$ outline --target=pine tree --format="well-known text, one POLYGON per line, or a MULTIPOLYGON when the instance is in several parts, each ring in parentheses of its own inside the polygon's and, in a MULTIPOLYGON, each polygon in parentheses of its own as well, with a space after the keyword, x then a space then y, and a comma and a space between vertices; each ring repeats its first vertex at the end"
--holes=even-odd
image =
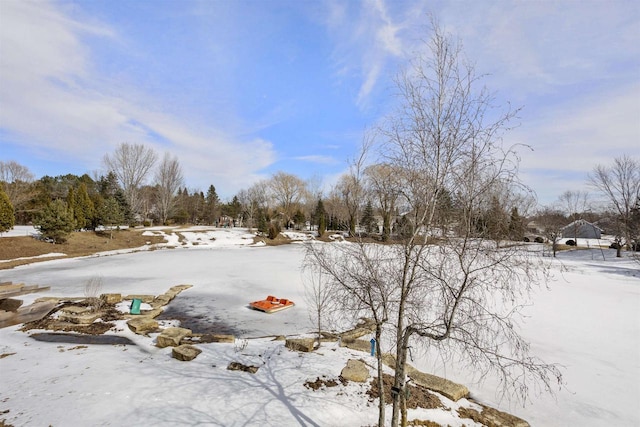
POLYGON ((512 208, 511 213, 509 224, 509 235, 511 239, 515 241, 519 241, 523 240, 524 236, 525 228, 523 218, 519 214, 517 207, 512 208))
POLYGON ((119 205, 120 211, 122 214, 122 219, 120 220, 118 225, 125 224, 129 225, 134 223, 135 221, 134 215, 128 202, 125 194, 123 190, 117 189, 113 197, 119 205))
POLYGON ((95 213, 94 205, 88 193, 86 184, 83 181, 79 186, 75 196, 74 215, 76 222, 76 226, 80 229, 85 229, 90 227, 95 213))
POLYGON ((75 226, 75 221, 65 201, 58 199, 50 203, 40 214, 36 220, 35 224, 44 238, 48 239, 52 239, 54 243, 64 243, 69 235, 73 230, 75 226))
POLYGON ((121 203, 113 197, 105 199, 101 207, 99 214, 101 221, 102 225, 106 226, 110 231, 110 239, 114 238, 113 237, 113 227, 122 224, 125 218, 125 216, 121 206, 121 203))
POLYGON ((73 187, 69 187, 66 199, 67 208, 71 214, 74 218, 74 229, 78 229, 82 227, 77 224, 75 213, 75 201, 76 201, 74 189, 73 187))
POLYGON ((317 226, 318 234, 319 237, 323 237, 322 236, 326 230, 326 214, 323 203, 321 199, 319 199, 315 209, 314 216, 314 220, 317 226))
POLYGON ((214 186, 212 185, 209 186, 205 200, 206 211, 205 209, 205 219, 209 225, 213 224, 217 218, 217 212, 219 203, 219 199, 214 186))
POLYGON ((371 233, 377 231, 377 223, 375 219, 372 205, 371 201, 368 201, 364 208, 363 213, 361 220, 361 224, 365 229, 367 233, 371 233))
POLYGON ((8 196, 0 184, 0 233, 2 233, 12 229, 15 224, 15 213, 14 208, 10 201, 8 196))

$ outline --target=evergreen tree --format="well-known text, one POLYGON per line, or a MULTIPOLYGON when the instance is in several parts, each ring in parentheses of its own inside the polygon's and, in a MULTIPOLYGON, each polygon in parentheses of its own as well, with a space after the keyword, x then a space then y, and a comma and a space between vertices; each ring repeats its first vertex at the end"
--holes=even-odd
POLYGON ((50 203, 40 214, 36 219, 35 224, 44 238, 52 239, 54 243, 64 243, 69 235, 73 230, 75 226, 75 222, 73 216, 66 203, 62 199, 57 199, 50 203))
POLYGON ((125 219, 125 215, 123 211, 121 206, 121 202, 114 197, 110 197, 105 199, 100 209, 99 215, 102 225, 106 226, 110 231, 110 238, 113 239, 113 228, 123 223, 125 219))
POLYGON ((104 199, 105 198, 114 197, 116 193, 120 188, 118 182, 117 177, 113 171, 110 171, 106 177, 102 175, 97 183, 98 191, 104 199))
POLYGON ((94 204, 89 196, 87 189, 87 186, 83 181, 79 186, 75 194, 74 213, 74 217, 76 221, 76 226, 80 229, 86 229, 90 228, 95 214, 94 204))
POLYGON ((120 207, 120 211, 122 214, 122 218, 118 225, 125 224, 130 225, 135 223, 135 220, 133 212, 128 202, 125 194, 123 190, 117 189, 113 197, 116 201, 120 207))
POLYGON ((509 235, 511 239, 515 241, 519 241, 523 240, 525 231, 525 227, 523 218, 519 214, 517 207, 511 209, 511 214, 509 224, 509 235))
POLYGON ((293 219, 295 223, 295 226, 297 230, 301 230, 303 227, 306 221, 306 217, 304 213, 299 209, 298 209, 294 215, 293 219))
POLYGON ((326 230, 326 214, 323 203, 321 199, 319 199, 315 209, 314 216, 314 220, 317 227, 319 237, 323 237, 322 236, 326 230))
POLYGON ((268 225, 269 220, 264 210, 265 209, 259 209, 258 212, 258 223, 257 227, 259 232, 262 233, 268 233, 269 228, 268 225))
POLYGON ((367 233, 377 232, 377 223, 374 217, 374 213, 372 204, 370 199, 365 206, 361 220, 361 224, 365 229, 367 233))
POLYGON ((220 202, 214 186, 212 185, 208 188, 205 200, 205 220, 209 225, 214 224, 218 216, 218 207, 220 202))
POLYGON ((12 229, 15 224, 15 213, 14 208, 10 201, 8 196, 0 184, 0 233, 2 233, 12 229))
MULTIPOLYGON (((76 201, 74 189, 73 187, 69 187, 67 194, 66 201, 67 207, 68 209, 74 217, 74 221, 75 219, 75 201, 76 201)), ((79 227, 76 223, 76 229, 81 227, 79 227)))

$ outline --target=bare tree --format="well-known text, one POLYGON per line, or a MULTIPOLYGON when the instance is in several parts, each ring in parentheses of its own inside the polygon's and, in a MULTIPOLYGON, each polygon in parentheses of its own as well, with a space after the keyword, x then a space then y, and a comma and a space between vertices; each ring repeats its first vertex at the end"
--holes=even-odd
MULTIPOLYGON (((518 157, 513 147, 502 147, 501 140, 518 110, 500 112, 494 107, 492 96, 483 88, 478 88, 479 80, 472 66, 465 62, 459 44, 452 42, 435 23, 434 32, 428 44, 429 55, 419 57, 397 80, 400 103, 397 110, 380 129, 382 142, 379 155, 383 162, 392 165, 399 181, 399 204, 407 209, 407 225, 398 244, 386 246, 385 261, 364 249, 353 254, 344 271, 337 271, 328 263, 322 263, 325 272, 346 290, 355 289, 364 268, 371 278, 382 278, 391 293, 387 307, 396 354, 392 425, 406 424, 406 366, 409 348, 413 343, 438 348, 442 357, 459 355, 480 373, 494 372, 500 379, 505 391, 516 391, 525 400, 528 394, 530 380, 549 391, 554 380, 561 381, 561 374, 555 366, 547 364, 529 354, 529 346, 519 335, 514 326, 520 303, 527 300, 532 287, 545 281, 548 271, 539 253, 528 253, 527 245, 513 245, 497 248, 486 233, 478 232, 476 225, 478 212, 491 201, 493 187, 515 188, 519 185, 517 174, 518 157), (455 196, 457 236, 435 234, 438 205, 443 191, 455 196)), ((351 290, 352 298, 361 301, 351 290)))
POLYGON ((611 208, 616 212, 619 234, 617 257, 621 257, 621 247, 625 245, 630 246, 639 242, 633 240, 638 238, 638 230, 634 230, 634 211, 640 204, 640 159, 625 155, 615 159, 612 165, 608 167, 601 165, 596 166, 589 178, 591 185, 603 194, 611 208))
POLYGON ((536 220, 541 228, 541 232, 547 239, 551 243, 553 256, 556 257, 559 242, 562 236, 562 229, 566 224, 566 218, 562 212, 546 206, 542 211, 537 214, 536 220))
POLYGON ((9 199, 16 210, 20 210, 23 204, 27 202, 31 197, 30 184, 34 181, 34 176, 27 167, 20 164, 14 161, 10 161, 6 162, 0 161, 0 182, 5 182, 5 191, 9 199))
POLYGON ((365 167, 366 158, 373 143, 372 133, 367 133, 364 138, 358 156, 350 161, 349 172, 341 176, 335 187, 335 189, 340 196, 348 214, 349 232, 351 236, 355 236, 359 208, 363 202, 364 190, 363 174, 365 167))
POLYGON ((247 221, 247 225, 251 231, 251 229, 256 226, 256 217, 260 214, 260 210, 266 208, 267 194, 267 181, 259 181, 246 190, 241 190, 237 196, 242 206, 247 221))
POLYGON ((389 248, 382 245, 368 245, 361 242, 347 245, 331 246, 310 242, 307 246, 305 269, 312 274, 319 274, 318 280, 307 284, 307 291, 312 297, 311 307, 318 311, 314 313, 319 320, 321 314, 319 303, 328 299, 335 303, 329 307, 336 318, 338 307, 352 320, 367 317, 372 318, 375 324, 376 353, 377 363, 377 384, 380 391, 379 406, 379 426, 383 426, 385 421, 385 407, 383 379, 383 369, 381 344, 384 326, 389 319, 389 307, 394 296, 393 281, 395 259, 389 255, 389 248))
POLYGON ((108 170, 114 172, 123 189, 128 203, 134 213, 139 213, 140 209, 140 201, 138 195, 140 187, 144 184, 145 180, 152 169, 157 159, 157 155, 152 149, 141 144, 137 144, 121 143, 112 155, 106 154, 103 159, 104 164, 108 170))
POLYGON ((589 194, 585 191, 576 190, 578 191, 565 191, 559 198, 559 205, 563 207, 568 217, 572 222, 573 237, 577 246, 578 240, 578 230, 580 227, 580 220, 587 209, 589 194))
POLYGON ((380 163, 367 167, 364 172, 368 189, 377 202, 378 209, 383 221, 383 225, 382 236, 384 241, 388 240, 391 234, 392 220, 396 210, 396 206, 399 195, 399 181, 396 177, 396 172, 391 165, 380 163))
POLYGON ((183 175, 181 166, 176 156, 172 156, 166 152, 155 174, 154 180, 156 187, 156 199, 159 216, 163 224, 165 225, 175 205, 177 192, 181 187, 183 183, 183 175))
POLYGON ((306 188, 305 182, 298 177, 294 175, 283 172, 277 172, 269 181, 269 186, 272 196, 276 202, 277 206, 286 222, 284 226, 288 226, 296 210, 299 206, 300 202, 305 198, 306 188))

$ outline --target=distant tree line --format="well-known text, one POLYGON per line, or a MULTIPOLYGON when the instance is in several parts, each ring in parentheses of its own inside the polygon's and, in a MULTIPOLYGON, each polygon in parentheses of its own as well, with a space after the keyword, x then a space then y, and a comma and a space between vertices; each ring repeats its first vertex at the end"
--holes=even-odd
MULTIPOLYGON (((365 165, 364 158, 353 162, 349 171, 340 177, 335 185, 326 191, 322 191, 317 178, 306 181, 292 174, 279 172, 240 191, 228 201, 221 201, 213 184, 204 191, 184 187, 181 167, 177 158, 166 153, 157 167, 155 153, 143 145, 121 144, 113 154, 104 157, 107 174, 91 177, 87 174, 80 176, 70 174, 36 179, 26 167, 14 161, 0 162, 0 185, 2 189, 0 231, 5 231, 15 224, 39 224, 47 219, 44 229, 49 229, 51 216, 60 216, 63 208, 69 211, 55 222, 65 235, 72 230, 94 230, 99 227, 112 227, 123 224, 132 225, 206 224, 224 227, 244 226, 274 237, 281 229, 314 230, 322 234, 327 230, 343 232, 352 236, 369 237, 383 241, 399 238, 415 224, 415 212, 404 196, 397 168, 387 162, 375 162, 365 165)), ((541 227, 540 234, 556 247, 563 226, 576 219, 603 220, 609 224, 608 231, 617 236, 620 248, 630 247, 639 241, 639 160, 623 156, 610 167, 596 166, 590 182, 608 199, 597 207, 590 203, 586 192, 566 191, 554 205, 537 208, 532 192, 521 186, 493 185, 473 208, 475 212, 465 212, 460 193, 444 188, 438 190, 433 224, 440 234, 460 233, 460 227, 470 226, 473 233, 489 237, 499 245, 503 240, 522 241, 529 233, 526 223, 534 219, 541 227), (462 216, 471 218, 469 225, 459 221, 462 216)), ((60 242, 62 236, 50 236, 60 242)))

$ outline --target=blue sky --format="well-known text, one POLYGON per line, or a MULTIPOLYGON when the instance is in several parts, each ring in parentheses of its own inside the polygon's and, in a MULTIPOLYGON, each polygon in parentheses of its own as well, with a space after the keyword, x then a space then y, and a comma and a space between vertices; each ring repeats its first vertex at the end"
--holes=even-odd
POLYGON ((459 37, 479 73, 488 73, 483 83, 496 94, 497 101, 523 107, 518 128, 506 135, 505 142, 532 146, 522 152, 521 172, 523 180, 535 189, 542 204, 551 202, 566 190, 584 189, 587 172, 623 154, 640 156, 640 3, 636 1, 383 1, 207 0, 197 1, 31 1, 0 0, 0 161, 14 160, 28 167, 35 176, 102 172, 102 157, 123 142, 140 143, 177 155, 183 167, 187 188, 205 191, 212 183, 224 199, 279 170, 307 178, 318 177, 328 188, 346 168, 362 140, 364 131, 382 119, 392 102, 393 77, 421 48, 421 40, 428 37, 428 14, 433 14, 447 31, 459 37))

